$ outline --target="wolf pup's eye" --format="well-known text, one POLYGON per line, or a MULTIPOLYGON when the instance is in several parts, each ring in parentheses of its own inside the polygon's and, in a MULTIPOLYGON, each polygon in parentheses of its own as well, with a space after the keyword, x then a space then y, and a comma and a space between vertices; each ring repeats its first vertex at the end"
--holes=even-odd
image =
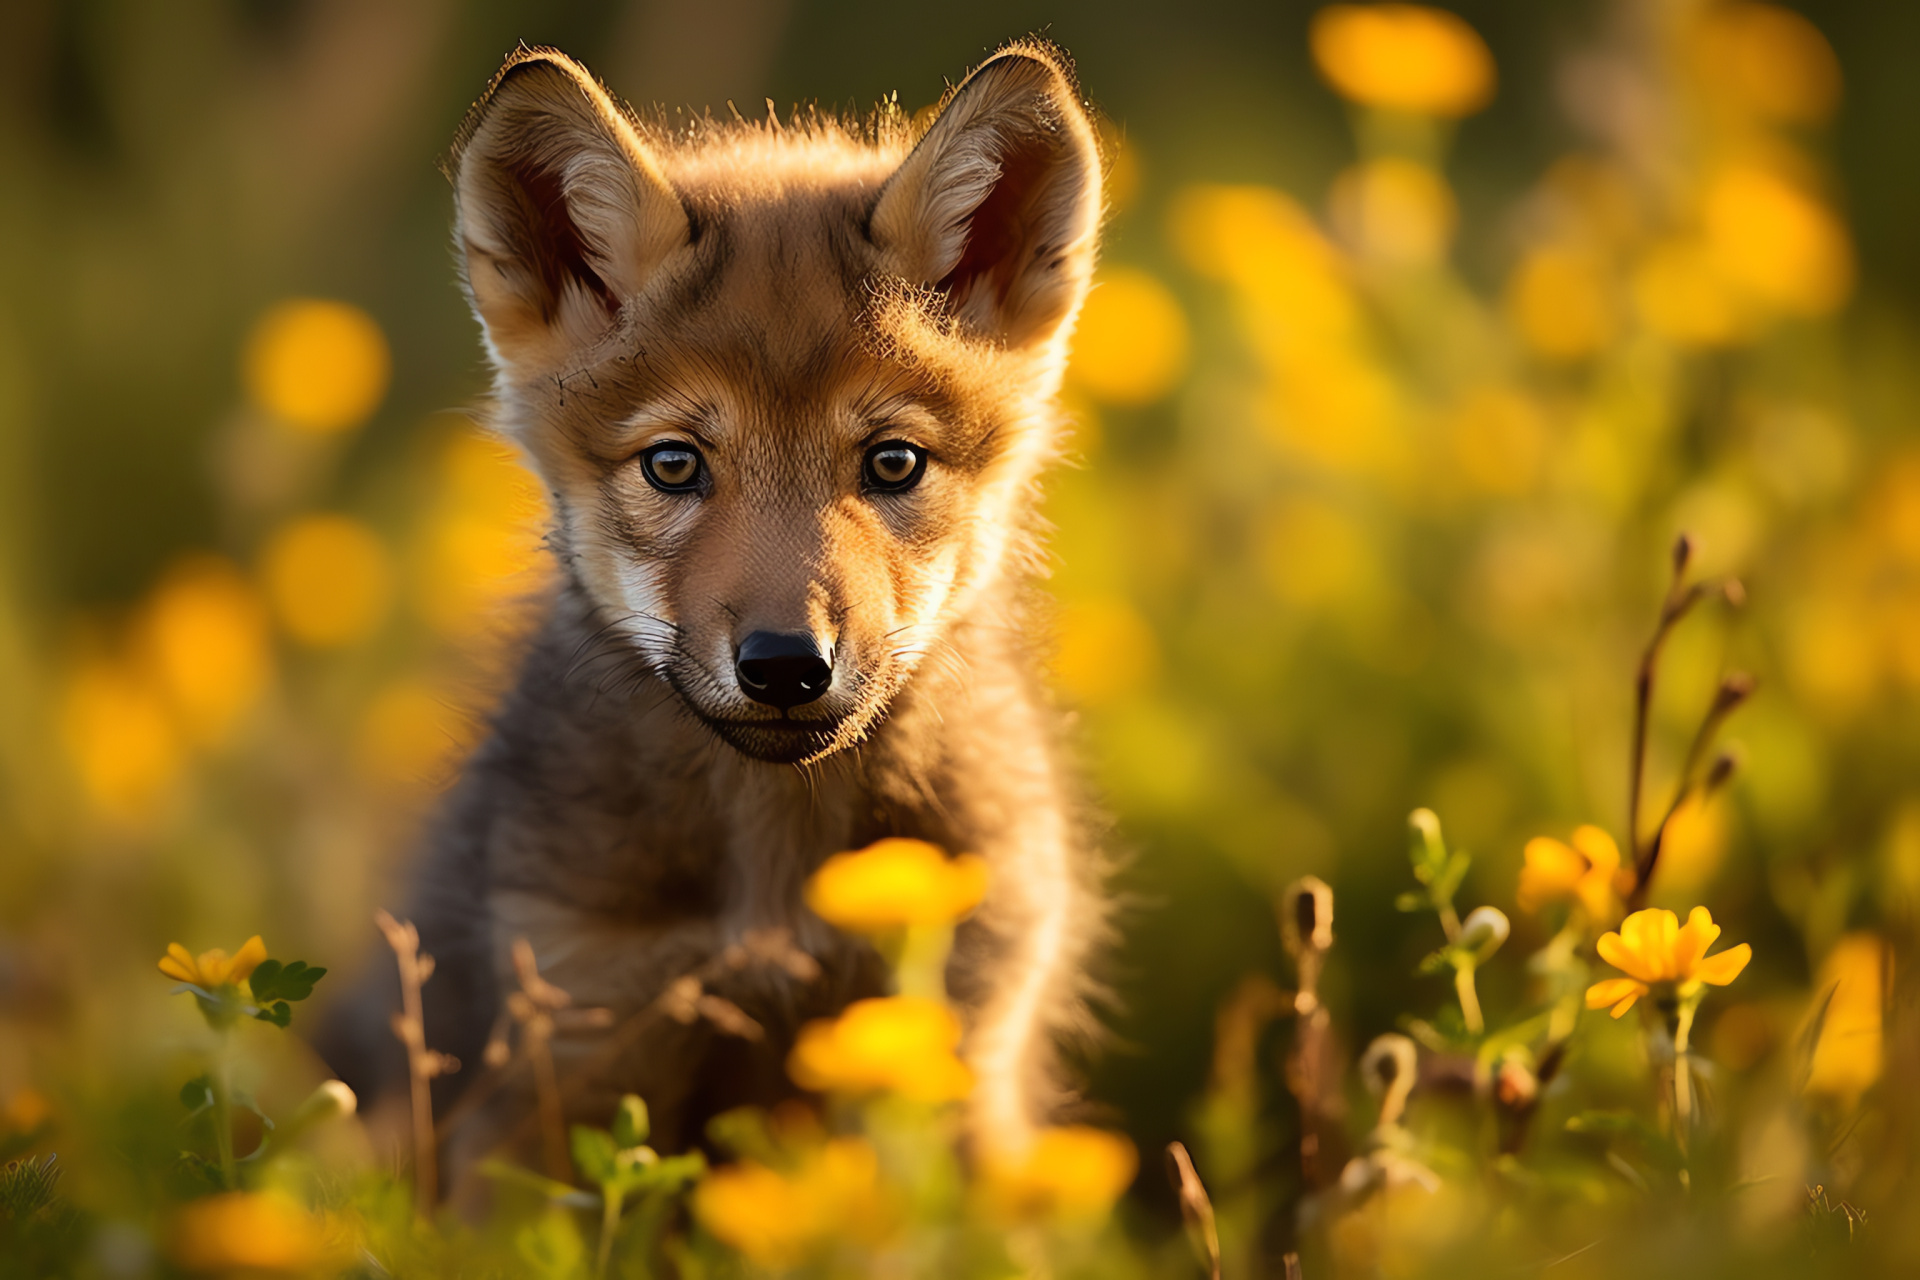
POLYGON ((697 489, 702 478, 703 465, 700 453, 692 445, 676 442, 664 442, 645 449, 640 456, 642 470, 649 483, 658 490, 671 493, 683 493, 697 489))
POLYGON ((865 483, 870 490, 882 492, 902 492, 913 488, 920 482, 926 469, 927 455, 922 448, 900 441, 886 441, 873 446, 866 454, 864 468, 865 483))

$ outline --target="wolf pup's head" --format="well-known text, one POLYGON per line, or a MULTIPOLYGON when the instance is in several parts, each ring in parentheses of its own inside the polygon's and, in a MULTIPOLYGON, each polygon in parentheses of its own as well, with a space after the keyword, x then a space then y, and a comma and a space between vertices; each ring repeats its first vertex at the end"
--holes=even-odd
POLYGON ((523 448, 552 494, 560 558, 610 627, 724 741, 758 759, 804 762, 861 740, 949 627, 975 609, 1026 545, 1032 482, 1055 445, 1054 407, 1069 329, 1088 288, 1100 215, 1100 164, 1094 132, 1058 52, 1022 44, 991 58, 953 91, 923 131, 889 110, 864 123, 642 125, 576 63, 550 50, 524 50, 505 65, 462 129, 452 164, 466 285, 494 364, 497 421, 523 448))

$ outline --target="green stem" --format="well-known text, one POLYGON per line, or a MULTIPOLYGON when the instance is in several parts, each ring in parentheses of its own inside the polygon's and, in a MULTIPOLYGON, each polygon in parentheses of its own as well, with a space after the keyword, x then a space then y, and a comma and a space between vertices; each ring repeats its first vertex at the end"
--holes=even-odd
POLYGON ((1456 969, 1455 984, 1465 1023, 1470 1033, 1477 1036, 1484 1032, 1484 1020, 1475 985, 1475 966, 1471 963, 1460 963, 1456 969))
POLYGON ((215 1141, 224 1187, 229 1190, 238 1188, 233 1139, 231 1090, 229 1080, 229 1066, 225 1037, 221 1036, 220 1046, 215 1055, 214 1069, 210 1074, 215 1141))
POLYGON ((604 1280, 608 1272, 613 1245, 619 1222, 623 1199, 623 1195, 612 1191, 610 1187, 603 1185, 603 1212, 595 1272, 596 1280, 604 1280))
POLYGON ((1689 1052, 1691 1028, 1697 1008, 1697 1000, 1682 1000, 1678 1012, 1674 1038, 1674 1070, 1675 1140, 1683 1154, 1688 1150, 1691 1122, 1692 1102, 1690 1058, 1689 1052))

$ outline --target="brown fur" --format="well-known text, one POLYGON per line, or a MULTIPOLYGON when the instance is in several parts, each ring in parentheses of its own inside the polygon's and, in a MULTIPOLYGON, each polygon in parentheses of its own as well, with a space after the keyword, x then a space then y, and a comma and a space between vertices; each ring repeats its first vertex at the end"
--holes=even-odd
MULTIPOLYGON (((1085 1024, 1086 954, 1103 926, 1095 864, 1068 803, 1023 601, 1038 567, 1034 485, 1058 445, 1057 393, 1068 335, 1093 269, 1100 169, 1092 131, 1059 51, 1031 44, 1007 48, 962 83, 919 137, 893 112, 866 123, 641 125, 564 55, 525 49, 502 70, 463 128, 452 165, 466 283, 496 370, 493 418, 549 488, 562 581, 518 680, 446 807, 411 907, 440 971, 428 989, 429 1039, 476 1068, 517 936, 529 937, 548 979, 624 1019, 748 930, 784 926, 825 970, 814 984, 751 968, 724 991, 770 1030, 759 1046, 671 1023, 586 1079, 594 1035, 557 1043, 573 1117, 603 1121, 619 1091, 646 1095, 667 1145, 696 1141, 706 1115, 790 1092, 781 1065, 797 1024, 884 988, 877 957, 807 912, 799 888, 826 855, 896 833, 986 855, 995 873, 988 900, 962 932, 948 978, 967 1015, 976 1139, 1016 1147, 1063 1103, 1055 1041, 1085 1024), (785 713, 745 698, 733 677, 733 647, 750 631, 811 632, 832 655, 833 685, 823 698, 785 713), (930 455, 925 480, 907 494, 862 489, 863 451, 876 440, 906 439, 930 455), (663 440, 698 447, 709 470, 702 493, 659 493, 640 472, 638 452, 663 440)), ((364 1088, 398 1084, 380 992, 337 1025, 331 1056, 364 1088)), ((469 1156, 513 1134, 525 1097, 507 1091, 455 1137, 469 1156)))

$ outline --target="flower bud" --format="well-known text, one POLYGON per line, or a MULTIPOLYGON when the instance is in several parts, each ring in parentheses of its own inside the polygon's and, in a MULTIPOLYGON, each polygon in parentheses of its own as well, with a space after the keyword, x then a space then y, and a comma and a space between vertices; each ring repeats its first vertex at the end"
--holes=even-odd
POLYGON ((1510 934, 1510 923, 1505 914, 1495 907, 1483 906, 1470 913, 1462 923, 1460 934, 1455 944, 1457 950, 1467 955, 1476 964, 1483 963, 1498 951, 1510 934))

